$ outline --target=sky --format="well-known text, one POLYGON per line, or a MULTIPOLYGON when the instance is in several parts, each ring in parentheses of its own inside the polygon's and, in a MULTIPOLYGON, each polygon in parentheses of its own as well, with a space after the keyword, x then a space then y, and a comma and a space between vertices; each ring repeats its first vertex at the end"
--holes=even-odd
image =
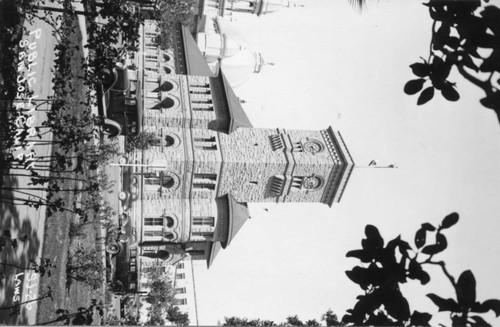
MULTIPOLYGON (((251 219, 243 226, 229 247, 221 251, 208 271, 204 262, 195 264, 199 323, 212 326, 227 316, 267 319, 283 322, 287 316, 297 314, 302 320, 317 319, 330 308, 341 317, 346 310, 353 307, 362 290, 345 276, 345 272, 359 263, 356 259, 344 257, 347 251, 360 248, 366 224, 376 225, 386 241, 400 235, 411 243, 417 230, 424 221, 438 225, 447 214, 458 211, 461 221, 447 232, 448 248, 440 257, 447 262, 448 270, 457 278, 463 270, 471 269, 476 278, 478 300, 500 298, 500 245, 496 235, 500 227, 500 202, 497 198, 500 193, 500 126, 494 113, 478 104, 482 93, 456 74, 451 76, 461 95, 459 102, 449 103, 438 94, 424 106, 416 106, 417 97, 404 95, 403 85, 413 77, 409 65, 427 56, 431 34, 431 19, 421 1, 368 1, 368 8, 361 15, 354 11, 345 0, 303 0, 304 7, 288 8, 267 16, 254 17, 233 22, 245 37, 274 66, 267 66, 234 92, 247 102, 243 105, 254 127, 325 130, 329 125, 340 131, 357 165, 345 190, 342 200, 331 208, 322 204, 249 204, 251 219), (381 165, 395 163, 398 169, 366 168, 373 158, 381 165)), ((423 287, 417 282, 406 283, 401 290, 410 300, 411 310, 436 312, 426 293, 434 292, 443 297, 454 297, 453 289, 440 271, 430 269, 432 282, 423 287)), ((447 317, 435 314, 434 324, 447 317)), ((495 322, 493 314, 485 315, 486 321, 495 322)))

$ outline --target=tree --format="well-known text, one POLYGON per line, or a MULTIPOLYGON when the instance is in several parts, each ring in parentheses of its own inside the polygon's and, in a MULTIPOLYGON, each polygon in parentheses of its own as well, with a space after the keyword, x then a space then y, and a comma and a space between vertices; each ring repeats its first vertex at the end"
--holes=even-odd
POLYGON ((297 315, 293 316, 290 316, 286 318, 286 325, 291 326, 304 326, 304 323, 299 319, 297 315))
POLYGON ((448 79, 454 67, 465 79, 482 90, 486 96, 479 101, 483 106, 494 110, 500 121, 500 91, 497 77, 500 73, 500 9, 492 5, 482 7, 481 0, 450 0, 446 1, 438 0, 432 0, 423 4, 429 8, 430 15, 433 21, 430 51, 428 58, 410 65, 412 72, 419 78, 408 81, 404 88, 404 92, 410 96, 420 92, 416 105, 423 105, 432 99, 437 89, 447 101, 458 101, 460 96, 455 83, 448 79))
POLYGON ((452 213, 444 218, 438 227, 425 222, 415 234, 415 249, 399 236, 385 244, 377 228, 368 224, 365 229, 366 238, 361 241, 362 249, 347 252, 347 257, 353 257, 359 259, 364 265, 355 267, 351 270, 346 272, 347 276, 364 290, 364 294, 357 297, 357 301, 353 308, 348 310, 341 322, 351 325, 420 326, 428 326, 432 315, 425 312, 411 311, 408 301, 402 293, 399 285, 405 283, 410 279, 418 281, 423 285, 427 284, 431 278, 424 268, 430 266, 438 266, 456 291, 456 299, 449 298, 445 299, 433 293, 426 294, 428 298, 438 307, 439 311, 449 311, 452 326, 487 326, 486 322, 479 314, 491 311, 500 316, 500 300, 492 299, 480 303, 476 298, 476 283, 473 273, 469 270, 462 272, 457 282, 447 269, 444 261, 437 261, 434 257, 447 248, 447 240, 443 232, 458 222, 459 217, 457 213, 452 213))
POLYGON ((101 258, 95 248, 86 248, 79 246, 67 262, 67 269, 66 271, 68 280, 74 280, 82 282, 88 285, 94 289, 99 289, 104 281, 104 274, 107 269, 103 266, 101 258))
POLYGON ((178 306, 173 306, 168 309, 167 310, 167 320, 176 324, 177 325, 181 326, 185 326, 189 325, 190 320, 188 314, 186 313, 181 312, 178 306))
MULTIPOLYGON (((308 320, 304 323, 297 315, 292 316, 288 316, 285 322, 283 322, 278 325, 273 321, 269 320, 254 319, 242 318, 234 316, 228 317, 224 317, 224 321, 222 323, 223 326, 321 326, 321 324, 315 319, 308 320)), ((332 315, 336 317, 330 309, 329 311, 323 315, 323 317, 327 316, 329 317, 332 315)), ((342 324, 337 326, 343 326, 342 324)), ((321 320, 326 320, 322 318, 321 320)))
POLYGON ((130 136, 127 139, 126 148, 126 152, 131 152, 135 149, 141 150, 145 150, 153 146, 159 144, 160 140, 156 134, 153 132, 142 131, 136 135, 130 136))
POLYGON ((160 0, 154 14, 155 18, 158 22, 159 35, 154 40, 157 45, 163 50, 167 50, 171 47, 173 35, 172 34, 177 28, 178 24, 187 25, 191 24, 193 22, 194 14, 194 10, 197 2, 194 0, 160 0))
POLYGON ((224 317, 224 320, 222 324, 224 326, 276 326, 273 321, 256 319, 241 318, 234 316, 230 316, 232 317, 224 317))
POLYGON ((324 314, 322 316, 321 320, 326 322, 327 326, 344 326, 344 324, 338 320, 338 318, 336 314, 330 309, 328 309, 328 311, 324 314))
POLYGON ((164 325, 166 319, 178 325, 184 326, 189 324, 188 313, 182 313, 176 305, 175 294, 174 289, 171 282, 166 274, 157 269, 148 269, 146 273, 150 290, 144 299, 151 305, 148 309, 148 318, 147 325, 164 325))

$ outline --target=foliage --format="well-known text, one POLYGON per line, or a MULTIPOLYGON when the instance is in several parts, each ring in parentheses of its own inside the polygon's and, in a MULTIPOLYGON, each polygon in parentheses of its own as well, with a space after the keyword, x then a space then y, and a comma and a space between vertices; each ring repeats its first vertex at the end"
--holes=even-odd
POLYGON ((131 326, 138 326, 139 322, 137 318, 128 314, 123 318, 119 318, 113 315, 107 317, 105 323, 105 325, 114 326, 120 325, 131 326))
POLYGON ((188 314, 186 313, 181 312, 178 306, 173 306, 167 309, 167 320, 176 324, 176 325, 183 326, 188 326, 190 321, 189 318, 188 314))
MULTIPOLYGON (((223 326, 321 326, 321 324, 315 319, 308 320, 304 322, 297 315, 292 316, 288 316, 285 322, 283 322, 278 325, 274 321, 268 320, 242 318, 234 316, 229 317, 225 317, 222 323, 223 326)), ((326 320, 328 326, 345 326, 338 322, 336 316, 330 308, 322 317, 321 320, 326 320)))
POLYGON ((274 322, 267 320, 241 318, 234 316, 230 317, 224 317, 224 322, 221 324, 224 326, 277 326, 274 322))
POLYGON ((85 283, 94 289, 99 289, 103 283, 106 269, 103 265, 100 255, 94 248, 86 248, 79 246, 67 262, 67 275, 68 279, 71 279, 85 283))
POLYGON ((43 324, 52 324, 56 322, 64 322, 65 325, 92 325, 94 321, 94 314, 96 311, 101 319, 104 315, 103 305, 101 301, 97 301, 96 299, 91 299, 91 303, 88 308, 82 307, 78 308, 76 312, 71 313, 69 310, 60 308, 56 310, 56 314, 58 317, 54 320, 43 324))
POLYGON ((90 1, 90 6, 93 7, 92 13, 93 19, 89 19, 88 34, 88 41, 86 46, 89 50, 89 55, 88 62, 84 65, 89 68, 87 79, 88 84, 96 83, 101 80, 104 70, 112 67, 124 57, 128 51, 134 51, 138 50, 139 30, 143 20, 138 12, 130 1, 124 0, 105 0, 99 4, 100 9, 96 10, 96 1, 90 1), (98 16, 107 21, 105 24, 98 24, 95 20, 98 16))
POLYGON ((479 100, 483 106, 494 110, 500 120, 500 93, 499 84, 497 80, 500 73, 500 9, 492 5, 481 7, 481 0, 430 0, 425 4, 429 9, 430 16, 433 20, 431 44, 429 58, 410 65, 412 72, 419 78, 408 81, 404 88, 405 93, 411 95, 419 93, 417 104, 422 105, 430 101, 438 89, 444 98, 450 101, 458 101, 460 96, 455 83, 448 79, 454 66, 464 78, 484 91, 485 97, 479 100))
POLYGON ((187 25, 191 24, 193 22, 194 14, 194 9, 197 4, 196 0, 160 0, 156 9, 154 17, 158 22, 159 35, 155 38, 154 42, 163 50, 167 50, 171 47, 173 35, 172 34, 176 29, 178 24, 187 25))
POLYGON ((164 318, 178 325, 182 325, 184 326, 189 324, 189 319, 187 314, 181 312, 175 304, 176 303, 174 289, 171 282, 166 274, 157 269, 148 269, 146 273, 150 290, 145 297, 146 302, 151 305, 148 309, 148 318, 147 325, 164 325, 165 321, 164 318))
POLYGON ((337 316, 331 309, 327 309, 329 310, 324 314, 322 315, 321 320, 326 322, 326 325, 329 326, 342 326, 346 325, 339 321, 337 316))
POLYGON ((125 152, 131 152, 135 149, 141 150, 145 150, 159 143, 159 139, 157 135, 153 132, 142 131, 136 135, 132 135, 127 137, 126 148, 125 152))
POLYGON ((365 294, 357 297, 357 301, 353 309, 348 310, 342 321, 351 325, 417 326, 428 326, 432 315, 428 313, 415 311, 411 312, 409 303, 400 290, 400 284, 406 283, 409 279, 418 281, 423 285, 427 284, 432 277, 423 268, 430 265, 439 267, 455 289, 456 299, 445 299, 433 293, 427 295, 440 311, 449 311, 453 326, 483 326, 488 324, 478 314, 493 310, 498 317, 500 313, 500 301, 491 299, 483 302, 476 301, 475 278, 470 270, 464 271, 456 282, 447 270, 444 262, 434 260, 435 256, 447 248, 447 240, 443 232, 457 223, 459 218, 458 213, 452 213, 444 218, 440 225, 436 227, 429 223, 424 223, 415 235, 415 249, 399 236, 385 244, 377 228, 368 224, 365 229, 366 238, 362 240, 362 249, 354 250, 347 253, 347 257, 353 257, 359 259, 364 265, 355 267, 351 270, 346 272, 347 276, 364 290, 365 294))

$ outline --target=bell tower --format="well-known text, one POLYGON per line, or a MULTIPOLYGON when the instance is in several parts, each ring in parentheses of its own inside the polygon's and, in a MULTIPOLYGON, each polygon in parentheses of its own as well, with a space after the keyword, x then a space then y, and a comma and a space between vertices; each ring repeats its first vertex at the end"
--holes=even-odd
POLYGON ((315 131, 275 129, 241 128, 230 134, 219 134, 222 162, 219 183, 217 190, 218 197, 230 193, 236 201, 244 203, 253 202, 318 202, 330 205, 339 201, 354 165, 353 161, 339 132, 334 131, 331 127, 325 130, 315 131))

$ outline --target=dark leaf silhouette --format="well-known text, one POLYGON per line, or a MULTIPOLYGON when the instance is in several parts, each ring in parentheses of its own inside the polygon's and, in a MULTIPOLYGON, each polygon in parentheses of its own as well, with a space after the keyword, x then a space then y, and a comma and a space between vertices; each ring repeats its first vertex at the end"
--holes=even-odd
POLYGON ((354 257, 359 259, 363 262, 368 263, 366 262, 371 262, 373 258, 370 256, 368 251, 362 250, 351 250, 353 251, 349 251, 346 255, 346 257, 354 257))
POLYGON ((362 289, 367 289, 369 285, 378 284, 384 277, 382 269, 378 268, 376 264, 372 262, 368 268, 356 267, 349 271, 346 271, 346 274, 354 283, 359 284, 362 289))
POLYGON ((434 87, 440 89, 444 84, 446 80, 450 73, 452 65, 448 62, 444 62, 441 58, 437 57, 434 57, 434 59, 432 63, 432 68, 431 79, 434 87))
POLYGON ((428 273, 423 270, 421 264, 419 263, 415 260, 411 260, 408 269, 408 273, 409 273, 408 277, 412 279, 416 279, 420 280, 421 284, 423 285, 427 284, 430 280, 430 277, 428 273))
POLYGON ((477 72, 479 71, 479 68, 474 62, 470 56, 466 54, 463 54, 461 62, 463 65, 477 72))
POLYGON ((444 299, 435 294, 429 293, 431 294, 427 294, 427 297, 429 297, 439 309, 439 311, 461 312, 461 308, 456 301, 450 298, 446 299, 444 299))
POLYGON ((495 49, 487 59, 485 59, 483 63, 479 66, 480 71, 485 72, 500 71, 500 49, 495 49))
POLYGON ((457 223, 459 219, 459 217, 458 213, 451 213, 444 218, 441 224, 441 228, 444 229, 451 227, 457 223))
POLYGON ((485 107, 492 109, 494 109, 500 107, 500 92, 497 91, 490 94, 489 94, 484 98, 480 99, 480 103, 485 107))
POLYGON ((478 316, 471 316, 470 319, 475 323, 470 326, 485 327, 492 326, 486 322, 482 317, 478 316))
POLYGON ((474 276, 470 270, 465 270, 460 276, 457 283, 456 289, 458 304, 463 307, 470 307, 475 303, 476 299, 476 282, 474 276))
POLYGON ((406 299, 399 290, 391 290, 385 294, 383 303, 388 314, 396 319, 400 321, 404 321, 408 320, 410 316, 410 312, 409 305, 406 299))
POLYGON ((425 246, 422 250, 422 253, 430 255, 434 255, 442 251, 443 249, 442 245, 434 244, 432 245, 425 246))
POLYGON ((422 229, 423 229, 427 231, 435 231, 436 229, 432 224, 428 223, 424 223, 421 225, 422 229))
POLYGON ((428 313, 416 311, 414 311, 411 317, 410 321, 410 325, 415 326, 430 326, 429 323, 429 322, 432 317, 432 315, 428 313))
POLYGON ((408 81, 405 86, 404 88, 404 92, 409 95, 412 95, 417 93, 422 89, 425 82, 425 79, 421 78, 422 79, 417 79, 408 81))
POLYGON ((436 245, 437 245, 441 248, 441 252, 442 251, 447 248, 447 242, 446 238, 443 234, 439 233, 436 236, 436 245))
POLYGON ((457 101, 460 99, 460 95, 459 94, 451 83, 447 83, 441 90, 443 97, 449 101, 457 101))
POLYGON ((410 66, 410 67, 415 75, 419 77, 425 77, 430 75, 430 68, 428 64, 426 63, 415 63, 411 65, 410 66))
POLYGON ((495 312, 496 317, 500 316, 500 300, 495 299, 491 299, 483 302, 481 305, 486 311, 483 312, 486 312, 490 310, 491 310, 495 312))
POLYGON ((426 103, 432 99, 434 95, 434 88, 435 87, 431 86, 422 91, 417 101, 417 105, 422 105, 426 103))
POLYGON ((421 228, 416 232, 415 237, 415 245, 418 247, 416 248, 420 248, 425 245, 426 241, 426 230, 423 228, 421 228))

